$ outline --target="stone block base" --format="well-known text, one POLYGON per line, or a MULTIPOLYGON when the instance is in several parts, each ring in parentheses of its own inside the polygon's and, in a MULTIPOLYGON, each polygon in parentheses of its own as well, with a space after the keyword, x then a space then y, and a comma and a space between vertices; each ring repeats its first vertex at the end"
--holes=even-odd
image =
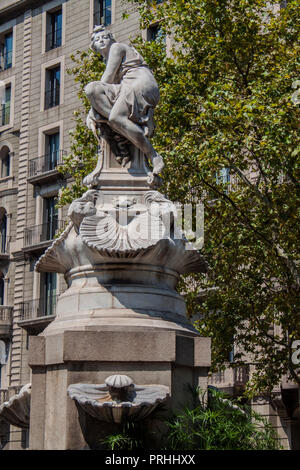
POLYGON ((66 395, 69 384, 82 383, 102 384, 108 376, 115 374, 125 374, 132 378, 136 385, 145 385, 156 384, 169 386, 170 392, 170 407, 174 411, 188 405, 192 406, 192 395, 188 389, 192 387, 207 388, 207 377, 210 364, 210 339, 196 336, 186 336, 174 331, 158 331, 154 332, 130 331, 119 331, 67 331, 58 335, 31 337, 29 363, 32 369, 32 390, 30 424, 30 438, 29 445, 32 450, 50 450, 83 449, 86 444, 79 422, 78 413, 75 403, 66 395))

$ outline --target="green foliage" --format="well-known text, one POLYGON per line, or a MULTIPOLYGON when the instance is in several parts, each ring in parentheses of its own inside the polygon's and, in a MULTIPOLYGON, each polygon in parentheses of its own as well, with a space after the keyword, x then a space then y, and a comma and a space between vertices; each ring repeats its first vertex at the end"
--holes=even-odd
MULTIPOLYGON (((134 43, 153 71, 160 87, 161 99, 156 111, 156 131, 153 141, 154 147, 164 156, 166 163, 163 192, 172 200, 183 203, 202 202, 205 207, 205 241, 203 251, 210 265, 209 276, 197 275, 183 279, 181 286, 187 294, 188 312, 201 314, 196 326, 202 335, 212 337, 213 370, 224 367, 234 338, 236 365, 250 361, 256 364, 256 370, 248 387, 249 396, 261 391, 271 391, 285 373, 300 384, 299 371, 291 361, 293 341, 300 338, 299 291, 299 194, 299 107, 292 101, 293 85, 299 77, 299 38, 298 1, 289 1, 286 8, 278 9, 278 2, 273 0, 166 0, 158 5, 148 0, 128 0, 141 12, 141 27, 145 28, 155 21, 160 22, 162 32, 173 40, 167 48, 163 40, 147 42, 138 37, 134 43), (230 168, 231 184, 224 183, 217 177, 224 168, 230 168), (199 295, 204 289, 206 293, 199 306, 199 295)), ((78 53, 72 72, 78 85, 83 108, 75 114, 76 128, 72 136, 72 151, 61 171, 74 177, 74 184, 62 192, 60 203, 64 204, 83 193, 82 179, 95 165, 96 141, 84 122, 89 106, 83 92, 85 83, 100 78, 105 66, 93 51, 78 53)))
POLYGON ((207 403, 204 393, 200 394, 200 404, 194 409, 187 409, 173 418, 169 425, 170 428, 168 449, 177 450, 279 450, 280 448, 278 437, 268 422, 261 416, 255 413, 249 408, 236 403, 226 398, 224 394, 211 389, 210 394, 210 398, 207 403))
POLYGON ((211 266, 209 276, 188 276, 181 286, 187 294, 189 312, 201 314, 197 326, 202 335, 211 336, 213 341, 213 366, 215 370, 225 365, 234 340, 236 348, 235 363, 242 364, 250 360, 256 364, 256 370, 248 387, 248 394, 252 395, 259 391, 270 391, 285 373, 300 384, 299 371, 291 360, 293 341, 300 338, 299 291, 299 214, 299 107, 292 101, 293 85, 298 78, 299 64, 299 38, 298 1, 289 1, 286 8, 278 10, 278 2, 261 0, 196 0, 192 1, 168 0, 156 6, 151 2, 131 0, 140 7, 143 28, 155 21, 159 21, 163 32, 171 37, 173 46, 167 52, 162 42, 144 42, 139 38, 135 43, 153 71, 160 86, 161 100, 156 115, 155 148, 164 156, 166 163, 164 190, 170 199, 183 203, 202 202, 205 207, 205 240, 203 252, 211 266), (227 167, 232 175, 230 185, 215 176, 227 167), (206 294, 199 307, 199 293, 204 290, 206 294))
POLYGON ((106 438, 101 441, 104 446, 106 450, 118 451, 127 450, 133 451, 144 447, 141 429, 138 423, 126 421, 123 425, 122 433, 108 435, 106 438))
MULTIPOLYGON (((173 415, 171 419, 167 421, 168 429, 167 443, 162 450, 277 450, 281 448, 278 436, 266 419, 254 412, 247 406, 243 406, 229 399, 223 393, 210 389, 208 401, 206 393, 197 391, 197 397, 199 404, 193 409, 186 408, 181 412, 173 415)), ((134 423, 126 422, 121 433, 107 436, 102 442, 107 450, 117 451, 124 450, 148 449, 149 445, 143 431, 144 427, 143 423, 134 423)))

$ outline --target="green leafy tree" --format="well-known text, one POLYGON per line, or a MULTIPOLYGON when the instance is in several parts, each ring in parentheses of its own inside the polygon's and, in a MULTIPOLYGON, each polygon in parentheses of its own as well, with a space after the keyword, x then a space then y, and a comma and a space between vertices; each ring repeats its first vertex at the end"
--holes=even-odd
MULTIPOLYGON (((225 366, 233 341, 236 347, 235 364, 242 364, 251 360, 257 366, 248 388, 249 395, 270 390, 286 374, 300 384, 299 367, 292 362, 294 341, 300 338, 299 289, 300 285, 299 270, 299 108, 295 99, 299 52, 298 1, 288 1, 286 8, 280 8, 274 0, 166 0, 158 5, 153 1, 131 0, 141 12, 141 27, 145 28, 158 21, 162 32, 157 41, 147 42, 138 37, 134 42, 153 71, 160 87, 161 99, 156 111, 156 131, 153 141, 154 146, 164 157, 166 163, 163 192, 171 199, 183 203, 203 202, 205 209, 205 240, 203 251, 210 265, 209 275, 195 275, 184 280, 181 286, 187 293, 189 313, 199 312, 200 316, 197 326, 201 334, 212 337, 213 368, 225 366), (231 174, 230 184, 222 176, 225 168, 231 174)), ((84 106, 84 114, 76 116, 77 126, 73 136, 72 155, 66 163, 67 170, 75 177, 75 184, 63 193, 62 202, 67 202, 82 191, 81 177, 90 171, 95 161, 96 142, 83 120, 88 109, 82 86, 100 76, 104 67, 92 51, 82 53, 73 70, 84 106)))
POLYGON ((205 241, 203 251, 210 265, 209 276, 194 276, 194 282, 187 278, 185 284, 190 312, 200 312, 198 327, 201 334, 211 336, 213 341, 213 364, 215 368, 225 365, 234 340, 236 349, 235 364, 242 364, 250 360, 256 364, 256 370, 248 387, 249 395, 262 391, 270 391, 285 373, 300 384, 299 370, 292 360, 294 341, 300 338, 299 289, 300 285, 299 268, 299 108, 292 98, 299 69, 299 38, 298 2, 290 1, 285 8, 279 8, 278 2, 259 0, 196 0, 192 1, 166 0, 160 5, 150 2, 138 1, 143 28, 158 20, 162 32, 171 39, 171 46, 166 48, 163 39, 154 43, 136 41, 160 84, 161 99, 156 118, 157 126, 154 145, 164 155, 167 165, 165 173, 165 190, 169 197, 182 203, 201 202, 205 205, 205 241), (221 176, 226 168, 232 179, 230 184, 221 176), (202 291, 205 295, 199 307, 199 295, 202 291))

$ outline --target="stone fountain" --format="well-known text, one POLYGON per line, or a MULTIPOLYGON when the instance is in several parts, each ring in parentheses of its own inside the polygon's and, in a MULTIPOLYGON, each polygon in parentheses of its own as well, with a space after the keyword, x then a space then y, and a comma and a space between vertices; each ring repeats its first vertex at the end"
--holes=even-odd
POLYGON ((187 319, 184 298, 175 291, 180 274, 207 271, 206 263, 200 253, 189 244, 176 222, 176 206, 158 191, 164 164, 161 157, 153 148, 149 139, 154 132, 153 112, 159 98, 159 91, 153 75, 141 56, 133 47, 115 42, 111 34, 102 27, 95 27, 91 47, 106 58, 106 69, 100 82, 90 82, 85 91, 92 105, 86 122, 100 145, 96 169, 83 181, 89 189, 69 206, 70 221, 65 230, 39 260, 36 265, 37 271, 63 273, 69 288, 58 298, 56 319, 37 337, 32 337, 30 343, 30 365, 32 369, 32 388, 30 422, 30 449, 80 449, 86 445, 96 420, 102 436, 110 432, 109 423, 120 423, 130 410, 131 419, 149 418, 159 401, 167 403, 170 411, 188 404, 192 398, 188 391, 190 386, 206 387, 208 369, 210 365, 210 340, 200 336, 187 319), (110 380, 120 380, 125 388, 117 400, 112 398, 110 380))

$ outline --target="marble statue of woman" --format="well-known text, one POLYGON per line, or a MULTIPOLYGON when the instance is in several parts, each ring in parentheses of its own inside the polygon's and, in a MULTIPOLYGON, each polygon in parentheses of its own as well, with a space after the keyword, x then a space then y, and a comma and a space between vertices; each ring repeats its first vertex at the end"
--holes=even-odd
MULTIPOLYGON (((100 81, 90 82, 85 88, 85 92, 91 104, 91 109, 87 118, 87 126, 95 132, 97 128, 106 129, 108 125, 112 134, 111 139, 122 153, 122 145, 128 141, 134 144, 138 149, 142 151, 152 164, 153 168, 153 175, 157 175, 162 171, 164 164, 162 157, 155 151, 149 139, 152 135, 154 130, 153 115, 155 107, 159 100, 159 91, 157 83, 151 71, 140 54, 131 46, 116 42, 110 32, 103 25, 94 27, 91 43, 91 48, 102 55, 106 62, 106 68, 100 81)), ((122 157, 117 155, 117 159, 121 163, 122 157)))

